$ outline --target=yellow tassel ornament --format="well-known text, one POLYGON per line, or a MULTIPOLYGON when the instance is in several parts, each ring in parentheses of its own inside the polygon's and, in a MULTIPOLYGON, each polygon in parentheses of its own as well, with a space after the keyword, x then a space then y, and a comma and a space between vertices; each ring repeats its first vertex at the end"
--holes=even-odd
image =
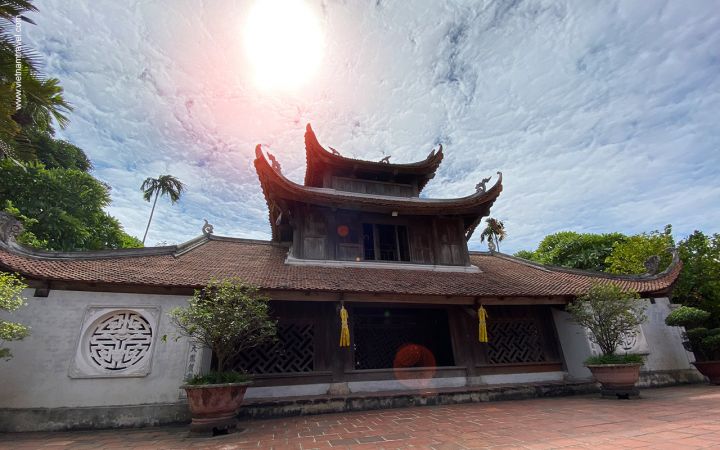
POLYGON ((488 314, 485 308, 481 305, 478 310, 479 326, 479 342, 483 343, 487 343, 488 341, 487 322, 488 314))
POLYGON ((340 347, 349 347, 350 343, 350 334, 348 324, 348 313, 344 306, 341 306, 340 313, 341 322, 340 347))

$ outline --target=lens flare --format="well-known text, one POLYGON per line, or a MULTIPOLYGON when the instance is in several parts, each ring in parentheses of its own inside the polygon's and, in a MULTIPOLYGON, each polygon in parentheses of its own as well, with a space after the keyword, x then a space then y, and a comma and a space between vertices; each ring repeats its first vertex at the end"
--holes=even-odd
POLYGON ((246 53, 259 87, 270 89, 291 90, 303 85, 317 71, 322 57, 324 44, 320 24, 312 10, 301 0, 258 0, 251 8, 244 27, 244 41, 246 53))

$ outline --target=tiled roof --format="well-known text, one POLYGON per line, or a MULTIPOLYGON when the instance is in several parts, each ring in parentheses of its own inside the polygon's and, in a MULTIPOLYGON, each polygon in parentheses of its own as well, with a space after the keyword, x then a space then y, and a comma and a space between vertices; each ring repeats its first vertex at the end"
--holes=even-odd
POLYGON ((72 254, 27 252, 18 246, 0 242, 0 269, 16 272, 30 279, 70 282, 82 282, 131 286, 201 287, 212 277, 238 276, 264 289, 358 293, 498 297, 573 296, 583 293, 594 281, 612 281, 624 288, 646 293, 666 292, 678 276, 681 266, 677 260, 663 273, 653 277, 624 277, 545 267, 502 254, 471 253, 471 262, 480 269, 480 273, 466 273, 356 267, 351 268, 325 267, 285 264, 288 247, 268 242, 210 236, 198 238, 180 246, 123 251, 83 252, 72 254))

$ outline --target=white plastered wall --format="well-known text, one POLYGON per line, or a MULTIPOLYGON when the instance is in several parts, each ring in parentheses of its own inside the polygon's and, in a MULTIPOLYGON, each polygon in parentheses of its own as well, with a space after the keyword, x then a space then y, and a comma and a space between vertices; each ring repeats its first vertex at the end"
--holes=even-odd
POLYGON ((8 361, 0 361, 0 408, 32 408, 81 407, 167 403, 177 403, 181 395, 180 387, 187 371, 189 345, 186 339, 176 340, 172 338, 174 330, 169 321, 167 314, 173 307, 186 305, 188 296, 111 293, 51 290, 47 298, 33 297, 34 290, 29 289, 24 292, 28 304, 11 315, 8 319, 30 325, 31 335, 21 341, 5 343, 15 356, 8 361), (70 378, 69 369, 74 359, 85 312, 91 306, 128 308, 139 307, 153 307, 159 309, 159 327, 155 330, 150 371, 146 376, 110 378, 70 378), (160 337, 166 334, 170 337, 163 343, 160 337))

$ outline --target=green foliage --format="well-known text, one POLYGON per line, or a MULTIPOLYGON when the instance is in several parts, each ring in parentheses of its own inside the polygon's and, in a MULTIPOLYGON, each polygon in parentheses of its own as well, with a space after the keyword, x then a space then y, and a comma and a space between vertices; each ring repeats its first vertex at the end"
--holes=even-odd
POLYGON ((670 326, 682 326, 688 328, 693 328, 698 327, 708 320, 710 316, 709 312, 693 307, 681 306, 670 313, 665 319, 665 323, 670 326))
MULTIPOLYGON (((0 311, 12 312, 25 305, 25 300, 22 296, 22 292, 27 286, 15 275, 3 272, 0 272, 0 311)), ((0 318, 0 358, 8 359, 12 357, 10 350, 1 346, 7 341, 20 340, 29 335, 29 328, 19 323, 4 320, 0 318)))
POLYGON ((714 335, 710 335, 704 338, 700 343, 703 352, 707 355, 715 355, 717 356, 710 356, 710 358, 715 359, 720 359, 720 358, 716 355, 720 354, 720 334, 716 334, 714 335))
POLYGON ((141 186, 144 200, 149 202, 153 196, 168 196, 173 204, 179 200, 186 187, 179 179, 171 175, 161 175, 157 178, 147 177, 141 186))
POLYGON ((251 377, 247 374, 235 371, 217 372, 219 371, 212 371, 204 375, 199 374, 186 381, 188 385, 226 384, 231 383, 242 383, 250 381, 251 377))
POLYGON ((701 361, 714 360, 720 360, 720 328, 708 328, 702 325, 713 322, 713 316, 708 312, 694 307, 682 306, 669 314, 665 321, 668 326, 682 326, 686 327, 684 335, 686 349, 693 352, 697 360, 701 361))
POLYGON ((513 256, 531 261, 537 261, 538 258, 535 252, 526 250, 521 250, 517 252, 513 255, 513 256))
POLYGON ((709 325, 715 327, 720 326, 720 234, 706 235, 700 231, 696 231, 678 244, 680 257, 683 263, 682 271, 673 291, 673 300, 684 305, 696 307, 710 312, 709 325))
POLYGON ((669 326, 685 326, 685 344, 687 349, 693 352, 699 361, 710 360, 720 360, 720 327, 720 268, 720 235, 716 234, 709 236, 699 231, 695 232, 680 242, 678 246, 683 267, 673 293, 673 300, 684 305, 671 313, 665 321, 669 326))
POLYGON ((644 233, 632 236, 623 241, 613 245, 612 252, 606 259, 607 268, 607 272, 615 274, 642 274, 646 273, 645 262, 649 257, 656 255, 660 257, 660 268, 666 268, 671 262, 672 256, 667 249, 674 247, 674 240, 672 236, 672 226, 668 224, 662 232, 656 230, 650 233, 644 233))
POLYGON ((92 164, 84 151, 78 147, 64 140, 56 139, 47 132, 31 132, 27 134, 29 139, 28 143, 33 149, 35 155, 35 159, 43 164, 48 169, 60 168, 67 169, 76 169, 85 172, 92 170, 92 164))
POLYGON ((96 249, 143 246, 137 239, 126 234, 117 221, 102 210, 109 202, 108 187, 87 174, 92 165, 81 149, 65 141, 53 138, 55 124, 65 128, 68 122, 68 114, 72 109, 63 96, 63 90, 57 79, 43 77, 39 71, 39 60, 34 52, 25 47, 20 48, 19 85, 16 79, 16 53, 14 33, 14 20, 18 15, 26 23, 33 24, 26 14, 38 10, 29 0, 7 0, 0 3, 0 209, 15 215, 24 224, 25 232, 17 239, 21 243, 33 247, 55 250, 96 249), (20 109, 16 108, 17 92, 20 96, 20 109))
POLYGON ((517 252, 515 256, 544 264, 552 265, 585 270, 604 271, 606 267, 605 260, 611 253, 615 244, 623 241, 628 238, 620 233, 595 234, 564 231, 546 236, 540 243, 537 250, 533 252, 527 251, 517 252))
POLYGON ((19 166, 8 160, 0 160, 0 207, 6 210, 11 210, 24 221, 27 232, 32 233, 33 238, 23 237, 25 243, 43 244, 43 248, 63 251, 83 249, 95 250, 128 246, 136 247, 141 246, 137 239, 132 238, 123 231, 118 221, 103 210, 110 202, 109 187, 95 179, 88 173, 75 169, 46 169, 41 163, 34 163, 23 166, 19 166))
POLYGON ((260 294, 258 288, 247 284, 236 278, 229 278, 224 280, 212 279, 204 289, 196 291, 188 302, 189 306, 172 309, 169 314, 171 320, 178 330, 180 335, 196 340, 212 350, 217 360, 217 368, 219 372, 224 372, 238 354, 273 339, 276 334, 276 322, 269 317, 269 298, 260 294))
POLYGON ((625 354, 621 355, 613 354, 608 355, 606 354, 604 355, 592 356, 586 359, 585 362, 586 365, 597 365, 620 364, 642 364, 644 360, 642 355, 634 354, 625 354))
POLYGON ((0 69, 0 158, 6 158, 15 162, 35 160, 34 149, 30 142, 30 135, 34 132, 54 133, 54 124, 65 127, 68 121, 67 115, 72 109, 63 96, 63 90, 57 79, 44 77, 38 70, 39 64, 37 54, 25 47, 20 47, 20 84, 16 80, 16 54, 14 34, 14 18, 19 15, 25 23, 34 23, 26 17, 26 13, 37 11, 30 1, 18 0, 0 1, 0 69), (20 95, 20 108, 16 109, 16 90, 20 95))
POLYGON ((592 285, 587 294, 580 297, 575 301, 567 306, 567 310, 576 322, 590 330, 592 341, 599 345, 604 355, 612 355, 623 338, 637 333, 637 328, 645 319, 643 303, 638 297, 637 293, 624 291, 616 285, 608 283, 592 285))

